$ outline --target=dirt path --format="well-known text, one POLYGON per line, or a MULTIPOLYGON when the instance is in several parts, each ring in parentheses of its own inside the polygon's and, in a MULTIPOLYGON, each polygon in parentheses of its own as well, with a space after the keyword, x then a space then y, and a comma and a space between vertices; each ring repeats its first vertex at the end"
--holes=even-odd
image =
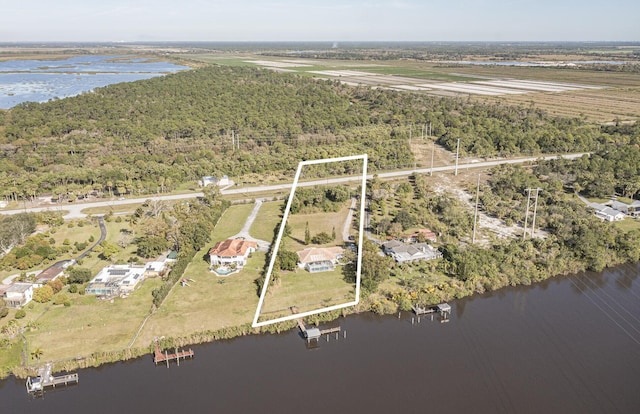
POLYGON ((256 199, 255 204, 243 227, 240 232, 230 238, 244 238, 245 240, 257 242, 259 250, 264 251, 268 251, 270 244, 269 242, 252 237, 249 232, 250 229, 257 216, 259 210, 262 205, 263 201, 262 199, 256 199))
POLYGON ((343 227, 342 235, 343 241, 347 242, 349 239, 351 228, 351 224, 353 219, 353 215, 356 207, 357 199, 353 198, 349 209, 348 214, 343 227))

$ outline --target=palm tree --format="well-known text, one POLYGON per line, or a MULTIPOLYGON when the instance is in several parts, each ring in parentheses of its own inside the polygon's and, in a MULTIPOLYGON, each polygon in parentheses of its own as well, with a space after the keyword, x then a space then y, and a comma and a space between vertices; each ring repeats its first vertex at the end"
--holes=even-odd
POLYGON ((37 348, 31 352, 31 354, 32 358, 36 359, 39 361, 43 354, 43 352, 41 348, 37 348))

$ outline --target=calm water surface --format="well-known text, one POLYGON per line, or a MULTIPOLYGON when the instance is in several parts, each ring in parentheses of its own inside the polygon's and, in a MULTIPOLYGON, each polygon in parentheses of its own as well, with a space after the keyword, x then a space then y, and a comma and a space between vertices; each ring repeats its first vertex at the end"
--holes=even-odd
POLYGON ((55 60, 17 60, 0 62, 0 108, 10 108, 20 103, 29 101, 38 102, 45 102, 51 99, 62 98, 72 96, 111 84, 146 79, 190 68, 178 65, 171 63, 124 56, 87 55, 89 56, 75 56, 67 59, 55 60))
POLYGON ((295 331, 279 335, 253 336, 194 347, 196 358, 171 367, 153 366, 151 355, 134 361, 79 371, 80 385, 45 393, 44 399, 30 400, 24 388, 24 381, 11 378, 0 383, 0 403, 3 413, 214 413, 339 413, 346 412, 369 413, 640 413, 640 289, 637 281, 640 265, 634 264, 606 271, 550 280, 536 286, 505 289, 495 293, 452 302, 453 314, 448 324, 426 318, 412 325, 410 315, 379 317, 367 313, 338 321, 347 332, 347 339, 320 341, 317 349, 309 350, 295 331))

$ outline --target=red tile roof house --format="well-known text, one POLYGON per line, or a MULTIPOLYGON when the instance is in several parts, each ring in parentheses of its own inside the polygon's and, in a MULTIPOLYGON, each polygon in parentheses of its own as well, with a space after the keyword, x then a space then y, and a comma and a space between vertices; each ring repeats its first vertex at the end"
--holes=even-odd
POLYGON ((219 242, 209 251, 210 263, 213 268, 226 267, 235 267, 239 269, 243 268, 246 264, 247 260, 251 253, 257 251, 257 243, 252 241, 247 241, 243 239, 227 239, 227 240, 219 242))

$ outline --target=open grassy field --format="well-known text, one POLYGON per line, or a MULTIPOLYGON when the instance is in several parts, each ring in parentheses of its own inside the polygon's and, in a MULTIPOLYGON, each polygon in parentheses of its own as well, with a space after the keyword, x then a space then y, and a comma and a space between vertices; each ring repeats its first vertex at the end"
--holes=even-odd
MULTIPOLYGON (((194 260, 188 267, 184 275, 185 279, 191 279, 188 286, 177 285, 165 300, 161 307, 147 321, 134 346, 146 346, 152 342, 153 338, 162 335, 175 337, 188 335, 199 331, 219 329, 249 323, 253 320, 258 301, 257 288, 254 282, 259 276, 265 261, 265 255, 261 252, 254 253, 242 271, 225 277, 219 277, 208 271, 209 264, 204 258, 211 246, 207 246, 196 254, 194 260)), ((213 238, 220 238, 216 234, 213 238)))
POLYGON ((305 214, 290 214, 288 217, 288 223, 291 228, 291 236, 286 239, 286 245, 288 250, 297 251, 309 247, 304 244, 306 223, 309 223, 309 230, 312 237, 320 232, 324 232, 330 235, 335 230, 336 236, 336 240, 327 245, 334 245, 342 241, 341 236, 344 223, 348 215, 350 205, 350 201, 342 206, 339 211, 332 213, 322 213, 324 212, 305 214))
POLYGON ((143 319, 149 311, 152 300, 151 291, 162 282, 158 279, 147 279, 141 287, 125 299, 117 298, 112 301, 99 300, 90 295, 67 294, 71 301, 71 306, 54 305, 50 302, 45 304, 34 303, 33 309, 28 309, 26 319, 37 323, 38 329, 25 335, 30 349, 40 348, 43 352, 43 359, 51 361, 88 355, 96 352, 120 350, 125 348, 132 339, 143 319))
POLYGON ((290 307, 296 306, 299 313, 354 301, 355 297, 355 284, 345 282, 342 272, 342 266, 338 266, 335 271, 329 272, 310 273, 300 269, 294 272, 281 272, 279 281, 276 285, 270 286, 265 297, 261 313, 261 320, 267 320, 291 314, 290 307))
POLYGON ((282 214, 281 208, 283 207, 284 201, 277 201, 275 202, 267 202, 263 203, 249 232, 252 237, 267 241, 272 241, 274 237, 274 230, 275 228, 281 220, 282 214))

